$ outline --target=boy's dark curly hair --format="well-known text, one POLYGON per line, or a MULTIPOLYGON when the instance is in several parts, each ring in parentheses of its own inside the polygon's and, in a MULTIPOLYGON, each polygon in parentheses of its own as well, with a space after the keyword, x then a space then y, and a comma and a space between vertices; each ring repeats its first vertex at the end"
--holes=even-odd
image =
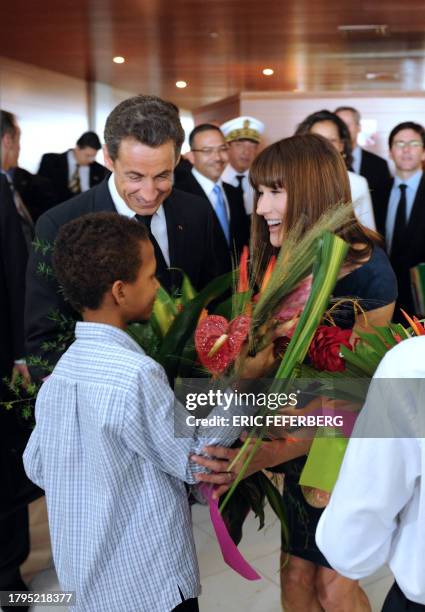
POLYGON ((64 296, 78 313, 85 309, 98 309, 105 294, 115 281, 119 280, 130 283, 136 280, 142 262, 140 254, 140 242, 148 240, 148 232, 143 224, 115 213, 102 212, 85 215, 67 223, 60 229, 54 245, 53 256, 53 268, 58 281, 63 288, 64 296))

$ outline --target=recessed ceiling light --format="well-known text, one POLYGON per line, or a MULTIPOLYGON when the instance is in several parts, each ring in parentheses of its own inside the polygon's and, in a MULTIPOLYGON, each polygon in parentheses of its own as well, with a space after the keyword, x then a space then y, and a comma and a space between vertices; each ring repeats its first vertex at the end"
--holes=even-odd
POLYGON ((218 38, 219 35, 218 32, 213 31, 209 33, 209 36, 212 38, 218 38))
POLYGON ((187 87, 187 82, 182 80, 181 81, 177 81, 175 85, 176 85, 177 88, 181 88, 182 89, 187 87))
POLYGON ((274 74, 274 70, 270 68, 266 68, 261 72, 266 76, 270 76, 274 74))
POLYGON ((119 64, 123 64, 125 62, 125 58, 121 56, 116 56, 113 58, 113 62, 119 64))

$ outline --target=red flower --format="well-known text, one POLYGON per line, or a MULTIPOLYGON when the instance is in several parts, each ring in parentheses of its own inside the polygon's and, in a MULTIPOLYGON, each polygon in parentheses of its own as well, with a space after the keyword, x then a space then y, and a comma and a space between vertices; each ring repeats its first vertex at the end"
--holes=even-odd
POLYGON ((310 275, 299 283, 295 289, 285 297, 279 307, 279 309, 275 316, 278 321, 285 322, 293 319, 299 316, 303 310, 311 292, 312 282, 312 276, 310 275))
POLYGON ((319 370, 336 371, 345 371, 345 363, 340 354, 340 346, 343 345, 350 349, 352 348, 349 341, 352 331, 351 329, 344 330, 336 326, 327 326, 323 325, 319 326, 309 348, 309 355, 314 367, 319 370))
POLYGON ((217 375, 225 371, 237 357, 248 334, 251 321, 250 317, 246 315, 240 315, 234 319, 229 323, 226 318, 216 315, 209 315, 199 322, 195 334, 195 345, 198 357, 203 366, 209 370, 212 374, 217 375))

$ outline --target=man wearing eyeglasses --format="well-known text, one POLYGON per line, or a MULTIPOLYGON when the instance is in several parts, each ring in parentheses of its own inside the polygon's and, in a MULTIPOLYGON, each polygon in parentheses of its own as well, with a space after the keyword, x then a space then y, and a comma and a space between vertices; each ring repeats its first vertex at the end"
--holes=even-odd
POLYGON ((175 185, 181 190, 201 196, 209 202, 214 212, 215 222, 215 254, 220 273, 228 272, 234 267, 244 245, 249 243, 249 219, 245 212, 242 191, 222 181, 221 176, 228 160, 228 146, 220 129, 212 124, 201 124, 194 128, 189 137, 189 142, 191 150, 186 156, 193 165, 191 172, 175 185))
MULTIPOLYGON (((390 155, 395 164, 396 174, 389 193, 384 201, 376 219, 378 228, 385 238, 387 251, 398 280, 399 290, 398 307, 403 309, 410 314, 425 314, 415 312, 410 277, 410 269, 421 263, 425 263, 425 177, 423 171, 423 163, 425 159, 425 130, 422 125, 412 122, 405 122, 394 127, 389 136, 390 155)), ((397 308, 395 320, 404 320, 397 308)))

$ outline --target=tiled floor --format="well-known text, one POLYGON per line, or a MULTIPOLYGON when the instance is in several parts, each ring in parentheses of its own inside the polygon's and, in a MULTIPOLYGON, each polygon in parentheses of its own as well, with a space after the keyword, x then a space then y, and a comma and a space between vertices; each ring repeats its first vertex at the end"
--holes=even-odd
MULTIPOLYGON (((265 529, 259 532, 257 528, 257 523, 253 517, 247 520, 244 531, 244 538, 240 546, 241 551, 262 576, 262 581, 249 582, 238 576, 224 563, 214 536, 207 508, 198 505, 193 508, 194 530, 200 565, 203 591, 199 601, 201 612, 281 612, 279 590, 279 526, 271 511, 267 510, 267 520, 265 529)), ((363 581, 363 585, 370 599, 373 612, 379 612, 386 594, 393 580, 388 568, 384 568, 375 575, 363 581)), ((32 580, 31 587, 37 591, 47 591, 59 588, 54 570, 52 569, 41 573, 32 580)), ((65 612, 64 608, 48 607, 49 612, 65 612)), ((34 606, 31 612, 44 612, 46 608, 34 606)))

